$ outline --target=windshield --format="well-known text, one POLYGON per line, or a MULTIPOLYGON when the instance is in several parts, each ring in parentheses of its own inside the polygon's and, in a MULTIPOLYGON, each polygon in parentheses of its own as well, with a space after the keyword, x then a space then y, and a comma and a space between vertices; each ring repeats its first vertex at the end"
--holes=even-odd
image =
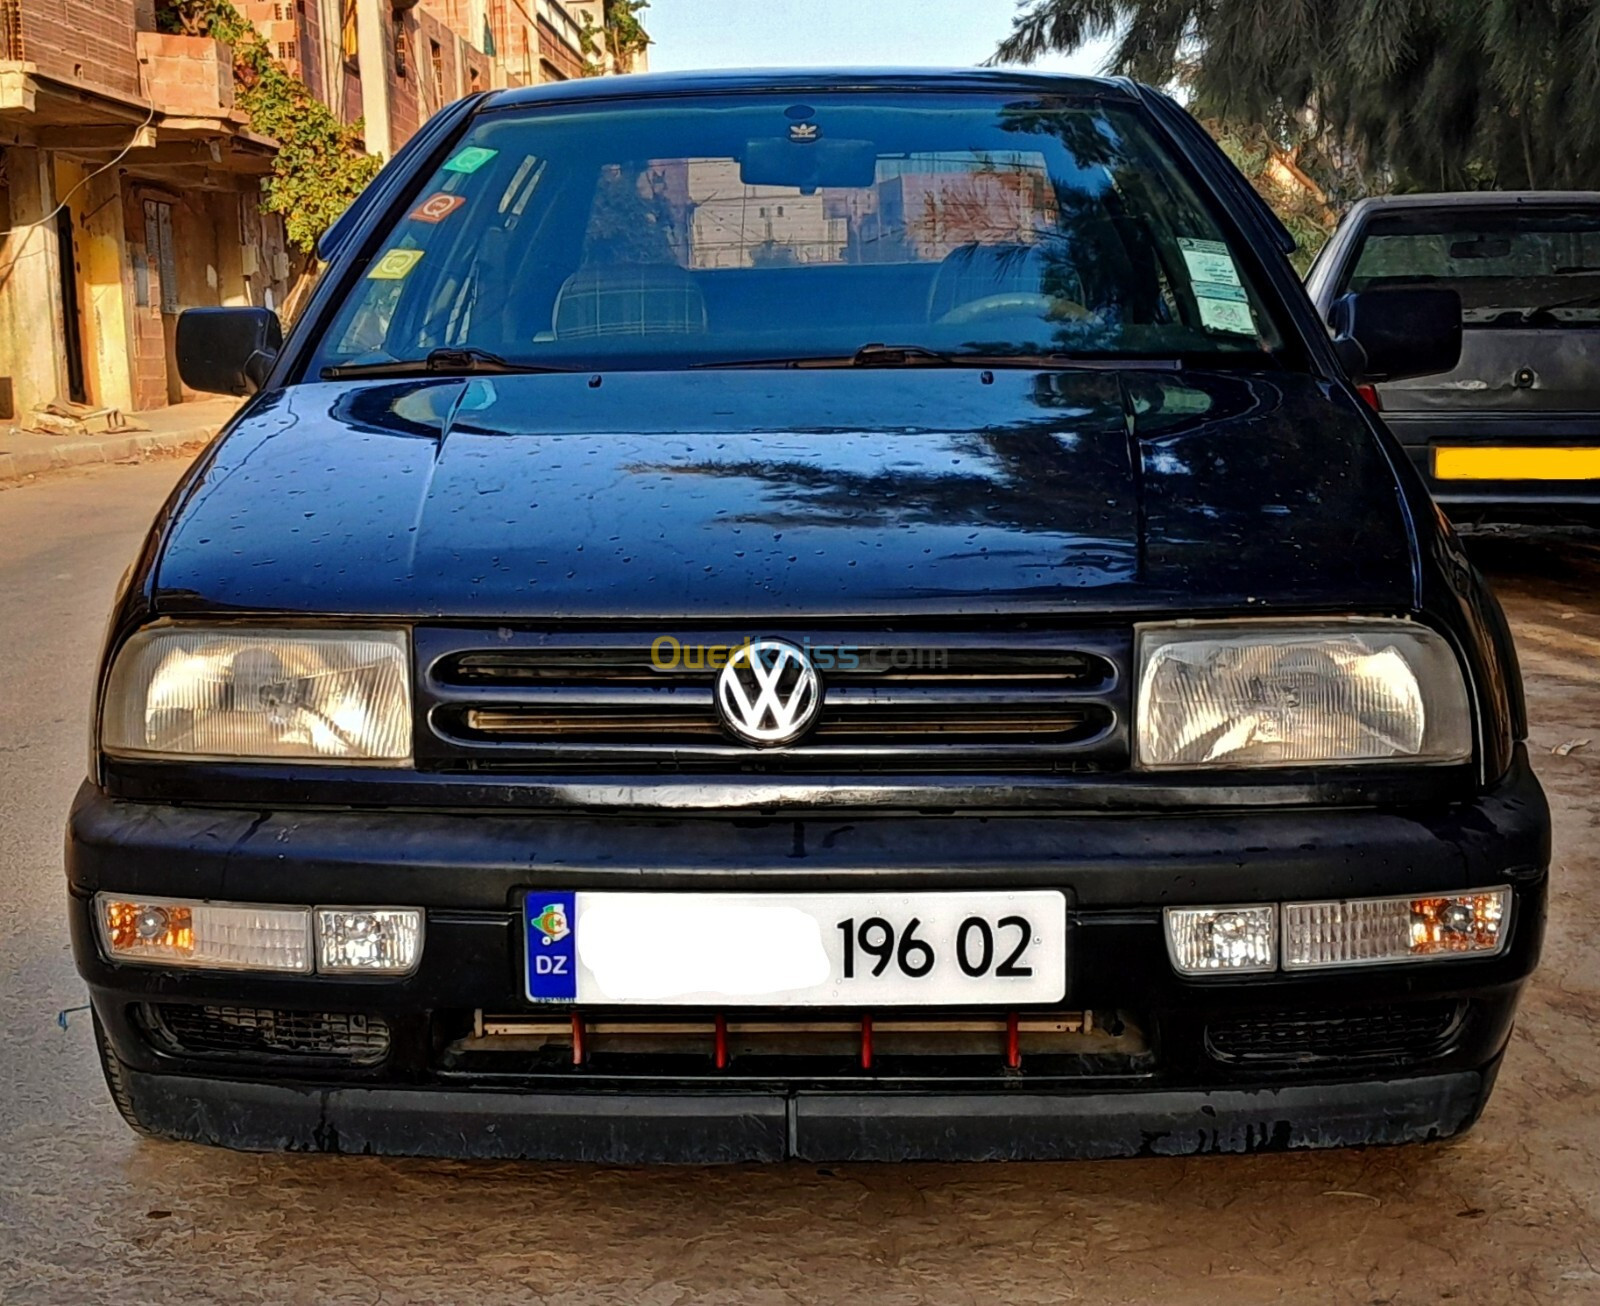
POLYGON ((920 362, 1054 354, 1259 360, 1281 340, 1227 234, 1134 114, 1092 102, 852 92, 794 98, 742 96, 486 113, 413 196, 322 338, 311 371, 427 359, 463 368, 472 362, 579 369, 597 366, 662 369, 737 363, 864 358, 863 346, 893 345, 875 358, 920 362))
POLYGON ((1372 220, 1346 289, 1357 292, 1372 289, 1440 287, 1459 291, 1465 327, 1519 326, 1536 317, 1540 326, 1600 326, 1600 209, 1541 207, 1520 210, 1444 209, 1378 216, 1372 220))

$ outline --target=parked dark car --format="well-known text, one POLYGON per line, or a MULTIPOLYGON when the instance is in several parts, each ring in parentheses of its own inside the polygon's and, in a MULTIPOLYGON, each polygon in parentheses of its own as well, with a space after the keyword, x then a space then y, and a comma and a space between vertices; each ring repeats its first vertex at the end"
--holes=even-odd
POLYGON ((141 1131, 242 1148, 605 1160, 1057 1158, 1430 1140, 1468 1128, 1487 1100, 1545 921, 1549 813, 1528 763, 1518 665, 1502 614, 1399 447, 1359 397, 1339 352, 1377 375, 1448 371, 1460 342, 1455 296, 1432 289, 1360 293, 1332 342, 1286 261, 1287 235, 1195 122, 1164 96, 1128 82, 918 70, 649 76, 494 92, 457 103, 429 123, 326 237, 327 271, 287 341, 261 309, 192 310, 180 320, 178 354, 190 386, 255 396, 172 494, 116 603, 99 688, 93 770, 71 814, 67 854, 75 957, 91 993, 111 1095, 141 1131))
POLYGON ((1476 192, 1373 198, 1354 205, 1308 276, 1308 289, 1321 314, 1337 330, 1340 301, 1351 292, 1423 288, 1455 291, 1461 297, 1464 331, 1459 362, 1451 369, 1406 377, 1382 378, 1368 393, 1450 517, 1462 522, 1600 522, 1600 193, 1476 192))

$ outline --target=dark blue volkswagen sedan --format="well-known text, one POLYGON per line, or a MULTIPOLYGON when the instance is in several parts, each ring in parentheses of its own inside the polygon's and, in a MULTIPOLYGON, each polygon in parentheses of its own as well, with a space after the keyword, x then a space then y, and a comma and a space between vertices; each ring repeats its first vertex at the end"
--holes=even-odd
POLYGON ((1167 98, 1128 82, 919 71, 648 76, 489 93, 447 108, 410 143, 326 238, 327 272, 287 339, 263 309, 195 310, 178 330, 189 385, 253 397, 165 506, 115 606, 98 690, 93 766, 69 820, 67 863, 76 961, 91 990, 110 1093, 138 1130, 230 1147, 641 1162, 1102 1156, 1434 1140, 1468 1128, 1487 1100, 1544 925, 1549 815, 1528 764, 1518 668, 1501 611, 1356 383, 1449 369, 1461 345, 1454 294, 1420 287, 1350 295, 1330 339, 1283 258, 1287 235, 1197 125, 1167 98))

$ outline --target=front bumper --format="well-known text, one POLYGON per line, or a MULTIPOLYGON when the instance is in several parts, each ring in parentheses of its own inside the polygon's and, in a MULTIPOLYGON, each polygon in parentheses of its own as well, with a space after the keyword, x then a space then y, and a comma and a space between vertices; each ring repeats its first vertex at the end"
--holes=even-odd
POLYGON ((803 818, 322 810, 244 811, 113 800, 86 786, 72 812, 67 851, 75 955, 132 1105, 159 1133, 234 1146, 626 1161, 805 1158, 1048 1157, 1407 1141, 1449 1135, 1471 1124, 1487 1095, 1522 985, 1538 959, 1545 914, 1549 813, 1523 752, 1502 784, 1473 802, 1401 809, 1192 810, 1178 814, 835 814, 803 818), (876 1065, 810 1064, 796 1074, 733 1062, 720 1069, 451 1059, 452 1040, 481 1012, 527 1016, 519 910, 523 891, 549 889, 804 891, 1023 888, 1064 889, 1071 929, 1067 1008, 1128 1015, 1146 1038, 1142 1056, 979 1066, 914 1061, 876 1065), (1499 956, 1336 971, 1183 980, 1169 966, 1160 916, 1164 906, 1455 892, 1500 884, 1514 886, 1508 947, 1499 956), (109 965, 95 941, 89 901, 97 890, 226 901, 421 906, 429 912, 421 967, 403 980, 203 973, 109 965), (379 1063, 336 1067, 187 1055, 153 1038, 145 1013, 162 1004, 366 1014, 385 1021, 393 1039, 379 1063), (1301 1021, 1347 1019, 1338 1046, 1285 1056, 1223 1054, 1215 1031, 1301 1021), (1368 1021, 1444 1009, 1449 1029, 1424 1045, 1361 1043, 1368 1021))

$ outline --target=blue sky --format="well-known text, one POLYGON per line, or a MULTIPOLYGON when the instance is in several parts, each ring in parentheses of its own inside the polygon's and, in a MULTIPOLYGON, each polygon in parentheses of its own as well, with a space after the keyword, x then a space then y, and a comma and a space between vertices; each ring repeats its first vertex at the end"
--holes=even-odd
MULTIPOLYGON (((649 53, 652 70, 665 71, 698 68, 809 65, 969 65, 983 62, 1010 28, 1015 0, 652 0, 643 18, 654 42, 649 53)), ((1087 73, 1098 72, 1107 52, 1103 45, 1039 62, 1042 70, 1087 73)))

